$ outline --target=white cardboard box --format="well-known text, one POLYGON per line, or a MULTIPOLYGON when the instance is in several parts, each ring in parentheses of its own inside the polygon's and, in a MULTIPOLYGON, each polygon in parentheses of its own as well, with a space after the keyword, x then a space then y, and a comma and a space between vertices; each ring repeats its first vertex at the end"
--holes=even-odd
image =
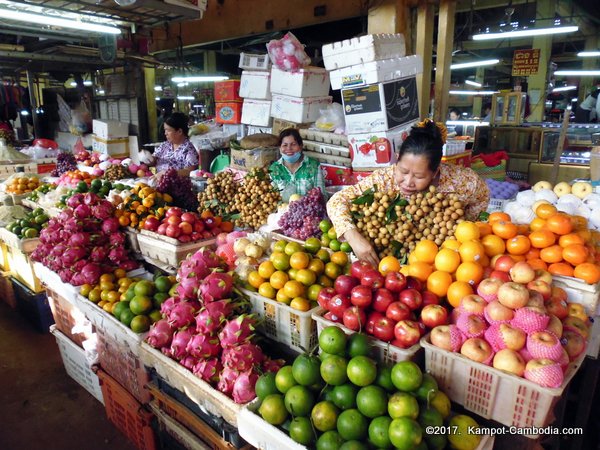
POLYGON ((386 131, 371 133, 349 134, 348 137, 352 167, 356 169, 374 169, 388 166, 396 162, 396 155, 402 143, 408 135, 411 128, 416 122, 416 121, 386 131))
POLYGON ((265 127, 255 126, 249 125, 247 135, 251 135, 261 133, 273 134, 273 128, 271 127, 265 127))
POLYGON ((346 88, 350 88, 391 81, 417 75, 422 73, 423 63, 421 55, 411 55, 411 56, 368 62, 335 70, 330 72, 330 77, 332 89, 336 90, 346 88))
POLYGON ((245 98, 270 100, 271 98, 270 84, 271 74, 269 71, 258 71, 244 70, 242 73, 239 92, 240 97, 245 98))
POLYGON ((128 123, 111 120, 101 120, 93 119, 93 134, 102 139, 107 140, 112 140, 117 139, 124 138, 129 136, 129 125, 128 123))
POLYGON ((113 156, 130 156, 129 141, 129 136, 123 138, 108 140, 102 138, 96 135, 93 135, 92 146, 93 151, 102 153, 113 156))
POLYGON ((222 124, 223 133, 227 136, 235 135, 238 140, 244 138, 248 133, 248 129, 247 125, 241 124, 222 124))
POLYGON ((272 122, 271 112, 272 102, 269 100, 264 100, 248 99, 248 98, 243 101, 241 122, 244 124, 262 127, 272 127, 272 122))
POLYGON ((344 110, 347 134, 382 132, 413 121, 419 119, 419 113, 416 80, 415 76, 386 83, 381 83, 348 89, 342 89, 342 98, 344 110))
POLYGON ((323 45, 322 52, 325 68, 330 71, 341 68, 378 60, 401 57, 405 56, 405 42, 403 34, 393 34, 383 33, 363 36, 323 45))
POLYGON ((271 93, 276 94, 280 94, 297 97, 320 97, 328 95, 330 83, 328 71, 323 68, 310 66, 301 69, 295 72, 284 71, 272 66, 271 71, 271 93))
POLYGON ((321 109, 325 109, 332 101, 332 97, 328 96, 300 98, 278 94, 273 94, 273 98, 271 108, 271 116, 275 118, 297 123, 301 123, 314 122, 319 118, 321 109))

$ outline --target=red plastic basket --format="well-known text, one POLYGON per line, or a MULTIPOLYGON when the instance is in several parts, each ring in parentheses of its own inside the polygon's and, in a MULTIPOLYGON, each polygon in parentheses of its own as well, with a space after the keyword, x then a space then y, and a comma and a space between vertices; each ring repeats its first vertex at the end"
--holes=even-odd
POLYGON ((156 440, 154 432, 151 426, 153 414, 143 408, 143 406, 116 381, 105 372, 99 369, 97 373, 99 378, 108 419, 140 450, 156 450, 156 440))

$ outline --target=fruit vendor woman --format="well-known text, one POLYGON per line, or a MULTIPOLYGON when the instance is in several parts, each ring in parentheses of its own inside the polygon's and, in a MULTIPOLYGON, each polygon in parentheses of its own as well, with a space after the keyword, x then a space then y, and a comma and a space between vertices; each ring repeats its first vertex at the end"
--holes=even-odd
POLYGON ((427 120, 412 129, 409 135, 400 147, 397 161, 394 165, 375 171, 368 177, 332 196, 327 205, 327 211, 337 233, 349 243, 357 257, 377 266, 378 256, 370 242, 353 223, 351 213, 351 201, 366 191, 375 187, 379 192, 397 192, 406 198, 435 186, 437 193, 454 194, 463 205, 465 220, 475 220, 479 214, 487 209, 490 195, 487 185, 473 170, 459 166, 441 163, 445 129, 441 129, 433 121, 427 120))
POLYGON ((177 169, 179 175, 189 175, 190 172, 198 168, 199 160, 198 152, 188 137, 188 117, 184 114, 179 112, 175 112, 165 119, 164 126, 165 135, 167 140, 160 145, 154 153, 156 163, 157 175, 171 168, 177 169))
POLYGON ((282 201, 288 202, 292 194, 304 195, 310 190, 315 187, 320 188, 323 196, 326 196, 325 185, 319 162, 303 154, 303 141, 297 129, 289 128, 282 131, 279 136, 280 159, 271 164, 270 169, 272 182, 277 189, 281 191, 282 201))

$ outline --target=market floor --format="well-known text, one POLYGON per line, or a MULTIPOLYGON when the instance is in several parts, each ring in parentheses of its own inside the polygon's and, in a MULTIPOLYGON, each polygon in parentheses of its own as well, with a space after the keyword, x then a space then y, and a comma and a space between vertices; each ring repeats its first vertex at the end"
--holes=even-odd
POLYGON ((2 420, 0 427, 0 450, 36 450, 40 449, 55 450, 134 450, 134 446, 107 419, 104 406, 100 403, 65 372, 55 337, 51 333, 39 334, 28 321, 4 302, 0 301, 0 387, 0 416, 2 420))

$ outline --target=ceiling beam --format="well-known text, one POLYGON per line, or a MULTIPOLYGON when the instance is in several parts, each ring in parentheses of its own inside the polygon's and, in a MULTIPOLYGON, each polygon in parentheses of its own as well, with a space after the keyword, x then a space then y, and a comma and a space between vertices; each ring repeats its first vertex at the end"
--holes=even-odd
POLYGON ((3 61, 10 60, 25 60, 45 62, 56 62, 72 64, 93 64, 99 66, 104 66, 109 67, 113 65, 103 63, 96 58, 79 58, 65 55, 65 56, 49 54, 44 54, 27 52, 11 51, 0 51, 0 57, 3 61))

